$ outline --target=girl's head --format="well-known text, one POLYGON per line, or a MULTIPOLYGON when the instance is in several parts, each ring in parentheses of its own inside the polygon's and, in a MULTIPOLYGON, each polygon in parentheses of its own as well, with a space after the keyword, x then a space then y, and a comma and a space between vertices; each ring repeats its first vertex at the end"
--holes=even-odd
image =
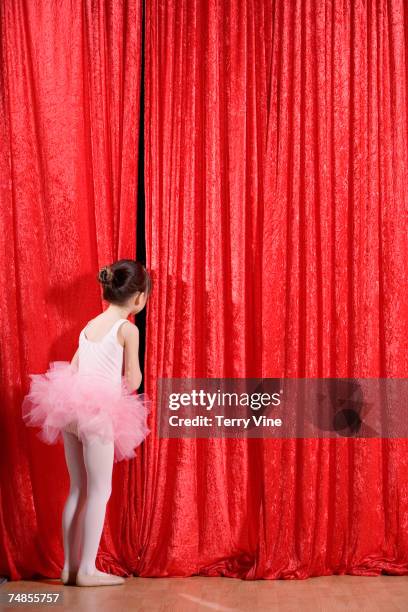
POLYGON ((100 269, 97 277, 103 288, 103 299, 112 304, 131 308, 131 314, 135 314, 141 311, 145 305, 152 288, 152 281, 150 276, 144 266, 140 262, 129 259, 122 259, 112 264, 105 266, 100 269))

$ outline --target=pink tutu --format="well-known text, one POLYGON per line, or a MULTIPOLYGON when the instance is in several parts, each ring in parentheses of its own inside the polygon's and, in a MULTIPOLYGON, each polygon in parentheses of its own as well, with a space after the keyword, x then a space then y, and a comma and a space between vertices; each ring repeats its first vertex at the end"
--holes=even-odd
POLYGON ((38 437, 45 443, 52 444, 62 440, 62 430, 74 432, 82 441, 96 437, 114 442, 114 462, 135 457, 135 450, 150 432, 147 423, 147 417, 151 410, 151 401, 145 393, 130 393, 122 375, 120 387, 101 377, 82 374, 67 361, 53 361, 45 374, 30 374, 31 382, 29 391, 22 401, 22 416, 26 425, 41 428, 38 437))

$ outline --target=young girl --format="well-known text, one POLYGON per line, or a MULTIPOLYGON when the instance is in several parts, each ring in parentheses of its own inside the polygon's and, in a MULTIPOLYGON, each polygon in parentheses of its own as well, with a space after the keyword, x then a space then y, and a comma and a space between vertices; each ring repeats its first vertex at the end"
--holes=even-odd
POLYGON ((136 394, 142 379, 138 356, 139 338, 138 328, 126 319, 144 308, 151 289, 151 278, 142 263, 127 259, 123 259, 99 270, 98 279, 103 287, 103 298, 110 304, 108 308, 85 325, 79 336, 79 346, 71 361, 53 361, 45 374, 30 374, 31 382, 29 391, 22 402, 22 415, 26 425, 42 427, 38 435, 42 441, 50 444, 63 441, 66 460, 70 478, 70 491, 63 511, 62 524, 65 559, 61 577, 63 583, 84 586, 124 584, 124 578, 96 570, 95 563, 105 517, 106 505, 111 493, 112 470, 114 462, 134 457, 136 448, 150 432, 147 423, 147 416, 150 412, 150 401, 145 393, 136 394))

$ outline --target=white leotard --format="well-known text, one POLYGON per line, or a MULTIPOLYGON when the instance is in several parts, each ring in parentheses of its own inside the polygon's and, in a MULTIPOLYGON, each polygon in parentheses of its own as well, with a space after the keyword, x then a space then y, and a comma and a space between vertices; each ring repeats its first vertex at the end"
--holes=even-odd
POLYGON ((81 330, 79 338, 79 364, 78 369, 81 374, 99 377, 110 380, 115 384, 120 385, 122 373, 124 348, 119 342, 117 336, 117 332, 122 323, 128 321, 128 319, 122 318, 115 322, 109 331, 103 336, 101 340, 95 341, 90 340, 86 337, 85 332, 86 326, 81 330))

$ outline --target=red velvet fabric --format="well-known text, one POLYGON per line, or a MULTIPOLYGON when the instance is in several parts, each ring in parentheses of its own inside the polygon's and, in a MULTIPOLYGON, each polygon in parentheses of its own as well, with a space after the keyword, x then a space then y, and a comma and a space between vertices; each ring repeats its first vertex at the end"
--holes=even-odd
MULTIPOLYGON (((408 369, 407 235, 406 231, 407 127, 406 13, 402 2, 275 2, 271 0, 220 3, 146 0, 145 49, 145 162, 147 267, 153 272, 154 290, 147 308, 145 390, 155 403, 158 377, 274 376, 301 377, 406 377, 408 369)), ((1 10, 1 246, 5 264, 1 268, 1 435, 0 571, 15 579, 36 573, 57 578, 63 560, 60 517, 67 486, 62 449, 43 446, 21 423, 19 410, 28 371, 43 371, 49 359, 71 357, 81 325, 100 308, 100 295, 94 276, 97 265, 134 253, 135 194, 138 118, 141 6, 135 2, 82 2, 60 3, 4 1, 1 10)), ((368 575, 408 573, 408 445, 406 440, 357 439, 239 440, 162 440, 152 434, 135 460, 117 468, 98 563, 103 570, 152 576, 222 575, 244 578, 300 578, 337 573, 368 575)))
MULTIPOLYGON (((2 262, 0 267, 1 401, 0 422, 1 474, 0 532, 0 574, 8 574, 11 579, 28 578, 35 574, 58 578, 63 562, 61 513, 69 486, 62 445, 48 447, 37 438, 35 430, 26 429, 21 418, 21 401, 29 386, 28 373, 44 373, 49 361, 71 359, 77 347, 79 333, 84 324, 102 310, 101 292, 96 277, 98 268, 118 258, 136 256, 136 202, 141 64, 141 6, 138 0, 107 3, 102 0, 74 0, 70 2, 7 0, 1 3, 0 142, 0 184, 1 194, 0 239, 2 262)), ((128 573, 137 554, 140 514, 134 512, 140 482, 135 461, 115 467, 113 488, 98 560, 99 568, 128 573)))
MULTIPOLYGON (((216 3, 148 0, 146 18, 146 206, 148 263, 155 272, 156 288, 148 310, 147 391, 153 395, 157 377, 406 377, 408 372, 407 212, 407 118, 406 13, 402 2, 229 1, 216 3)), ((145 576, 190 575, 298 579, 327 574, 406 574, 408 569, 408 440, 357 439, 235 440, 162 440, 152 437, 145 444, 148 453, 140 572, 145 576)))

